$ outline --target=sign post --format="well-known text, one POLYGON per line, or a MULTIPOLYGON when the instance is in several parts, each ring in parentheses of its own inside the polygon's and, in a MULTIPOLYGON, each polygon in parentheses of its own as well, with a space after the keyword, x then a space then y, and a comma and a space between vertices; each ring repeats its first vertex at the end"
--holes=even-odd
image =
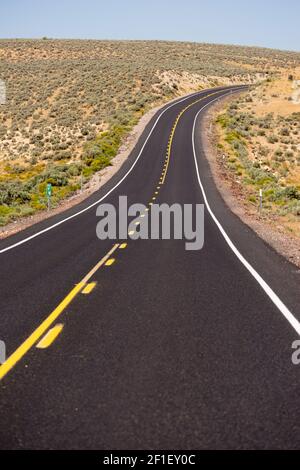
POLYGON ((259 194, 259 208, 260 212, 262 211, 263 207, 263 191, 264 190, 260 189, 259 194))
POLYGON ((46 191, 47 203, 48 210, 49 212, 51 208, 51 204, 52 188, 52 184, 50 183, 48 183, 46 187, 46 191))

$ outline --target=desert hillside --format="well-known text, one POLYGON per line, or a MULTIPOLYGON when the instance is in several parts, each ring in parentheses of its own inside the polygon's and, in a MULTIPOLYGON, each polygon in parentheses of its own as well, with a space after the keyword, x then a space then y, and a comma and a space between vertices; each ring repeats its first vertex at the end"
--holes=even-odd
MULTIPOLYGON (((50 182, 53 186, 53 205, 73 193, 96 172, 108 165, 116 154, 124 138, 143 114, 152 107, 180 95, 204 88, 233 83, 256 83, 279 74, 300 65, 300 54, 264 49, 189 43, 152 42, 64 41, 44 39, 45 40, 0 40, 0 78, 5 82, 7 90, 6 104, 0 105, 0 225, 4 225, 15 218, 42 210, 46 207, 45 187, 50 182)), ((292 154, 293 165, 297 167, 296 126, 287 119, 297 107, 284 96, 281 101, 290 110, 288 116, 271 117, 280 121, 280 128, 289 128, 289 135, 282 135, 282 139, 294 139, 292 144, 281 142, 283 150, 292 154)), ((260 89, 255 89, 250 100, 258 100, 257 111, 263 113, 265 103, 259 97, 260 89)), ((278 144, 274 171, 280 171, 284 167, 278 144)), ((259 135, 257 139, 262 147, 268 148, 274 144, 264 141, 264 135, 259 135)), ((274 98, 267 113, 273 112, 274 98)), ((297 173, 292 172, 290 178, 297 178, 297 173)), ((264 88, 269 90, 273 80, 264 88)), ((275 89, 272 94, 279 94, 275 89)))
POLYGON ((289 232, 300 238, 300 67, 283 71, 277 76, 266 80, 261 84, 252 88, 250 92, 241 96, 220 113, 217 118, 217 127, 219 146, 219 152, 222 157, 222 163, 232 175, 245 201, 254 207, 259 207, 261 189, 263 196, 261 215, 284 227, 289 232))

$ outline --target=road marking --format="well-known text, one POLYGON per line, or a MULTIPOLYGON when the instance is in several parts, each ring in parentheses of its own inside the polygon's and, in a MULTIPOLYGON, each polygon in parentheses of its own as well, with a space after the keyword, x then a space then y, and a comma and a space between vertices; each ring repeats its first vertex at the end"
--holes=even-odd
POLYGON ((45 333, 49 328, 65 310, 86 285, 95 273, 100 269, 116 250, 119 246, 117 243, 91 270, 71 291, 55 309, 40 325, 17 349, 12 355, 8 357, 5 363, 0 366, 0 381, 10 371, 37 342, 45 333))
POLYGON ((87 286, 82 290, 82 294, 87 295, 91 293, 94 289, 95 288, 97 283, 95 282, 87 284, 87 286))
MULTIPOLYGON (((274 304, 300 336, 300 323, 272 289, 253 267, 244 257, 233 243, 221 224, 210 207, 200 176, 197 158, 195 142, 195 130, 197 121, 199 116, 202 111, 214 102, 218 100, 218 98, 216 98, 199 110, 194 120, 192 134, 192 140, 194 159, 198 181, 204 200, 207 210, 230 248, 239 260, 250 273, 274 304)), ((226 96, 232 93, 228 93, 222 96, 226 96)))
POLYGON ((116 260, 112 258, 108 260, 105 264, 106 267, 108 267, 112 266, 115 262, 116 260))
POLYGON ((99 263, 95 265, 95 266, 86 276, 81 282, 85 284, 87 284, 89 281, 98 270, 102 267, 115 251, 119 248, 119 244, 115 244, 111 250, 99 261, 99 263))
MULTIPOLYGON (((206 94, 208 90, 204 90, 187 96, 173 103, 167 107, 160 113, 152 127, 136 159, 130 168, 123 177, 119 180, 117 184, 112 188, 102 197, 98 200, 91 204, 85 208, 66 218, 22 240, 1 250, 0 249, 0 254, 4 253, 26 243, 35 238, 53 229, 74 218, 79 216, 99 204, 105 199, 118 187, 119 187, 132 171, 138 162, 146 146, 158 123, 166 112, 173 107, 195 96, 203 96, 203 98, 206 98, 206 94)), ((220 93, 224 92, 224 90, 219 90, 214 93, 220 93)))
MULTIPOLYGON (((7 359, 5 363, 0 366, 0 381, 14 367, 45 333, 49 328, 65 310, 74 299, 83 289, 91 278, 107 261, 114 252, 119 246, 117 243, 85 277, 81 282, 77 284, 56 308, 22 344, 7 359)), ((136 165, 142 154, 145 147, 162 116, 171 108, 189 99, 193 96, 205 95, 205 90, 204 92, 192 94, 174 103, 163 110, 156 120, 145 141, 136 159, 128 171, 113 188, 97 201, 78 212, 41 231, 34 234, 10 246, 0 250, 1 254, 26 243, 31 240, 41 235, 86 212, 101 202, 117 188, 128 176, 136 165)), ((216 100, 213 100, 202 108, 198 113, 194 121, 193 134, 193 145, 195 162, 198 175, 198 180, 203 193, 206 204, 212 216, 215 217, 210 208, 208 204, 200 178, 195 151, 194 137, 196 120, 201 111, 216 100)), ((264 290, 270 289, 273 294, 287 311, 284 314, 300 335, 300 327, 299 323, 270 288, 263 285, 264 290)), ((260 278, 262 283, 264 282, 251 266, 245 264, 248 270, 252 269, 260 278)), ((224 231, 223 236, 228 238, 227 243, 232 243, 224 231)), ((241 87, 236 87, 235 90, 242 89, 241 87)), ((217 94, 225 91, 219 90, 217 94)), ((215 222, 220 225, 216 218, 215 222)), ((204 98, 211 96, 207 94, 204 98)), ((150 211, 147 207, 146 211, 150 211)))
POLYGON ((119 249, 123 250, 127 248, 127 243, 124 243, 120 245, 119 249))
POLYGON ((129 231, 128 235, 131 236, 135 234, 135 231, 131 230, 133 231, 129 231))
POLYGON ((172 128, 172 131, 168 142, 166 163, 164 164, 162 178, 160 182, 160 184, 164 184, 167 175, 170 162, 171 152, 174 137, 177 127, 178 124, 181 118, 186 111, 196 104, 218 93, 219 92, 214 92, 193 102, 184 108, 178 115, 172 128))
POLYGON ((64 327, 64 325, 62 324, 57 324, 57 325, 47 332, 46 334, 37 345, 36 348, 41 349, 45 349, 49 347, 55 340, 62 331, 64 327))
POLYGON ((32 347, 41 337, 56 320, 63 312, 72 301, 83 288, 84 284, 78 283, 73 289, 65 298, 59 305, 48 317, 18 348, 6 361, 3 365, 0 366, 0 381, 16 364, 32 347))

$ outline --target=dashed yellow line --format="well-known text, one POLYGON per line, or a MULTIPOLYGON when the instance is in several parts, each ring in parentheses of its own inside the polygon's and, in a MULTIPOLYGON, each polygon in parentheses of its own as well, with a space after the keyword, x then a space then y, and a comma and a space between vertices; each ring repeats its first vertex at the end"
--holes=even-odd
POLYGON ((160 184, 164 184, 167 175, 170 162, 171 152, 174 137, 177 126, 180 120, 184 113, 194 105, 220 92, 214 92, 193 102, 184 108, 178 115, 172 128, 172 129, 168 143, 167 150, 167 156, 166 163, 164 166, 162 177, 160 184))
POLYGON ((115 262, 116 260, 113 258, 109 259, 105 264, 106 267, 108 267, 112 266, 115 262))
POLYGON ((87 295, 91 293, 94 289, 96 286, 96 282, 91 283, 87 284, 87 286, 82 290, 82 294, 87 295))
POLYGON ((127 243, 124 243, 120 245, 119 248, 119 249, 123 250, 127 248, 127 243))
POLYGON ((76 285, 57 307, 55 309, 39 326, 7 359, 0 367, 0 380, 7 375, 7 374, 41 338, 57 319, 65 310, 86 285, 94 274, 103 266, 119 246, 117 243, 91 270, 83 279, 80 283, 76 285))
POLYGON ((64 327, 64 325, 62 324, 57 324, 57 325, 47 332, 47 333, 36 346, 39 349, 45 349, 49 347, 55 340, 62 331, 64 327))
POLYGON ((86 285, 95 273, 104 265, 114 252, 118 249, 119 245, 120 244, 115 244, 114 246, 99 262, 85 277, 81 282, 85 284, 83 285, 86 285))
MULTIPOLYGON (((42 337, 50 327, 65 310, 79 293, 82 292, 88 288, 87 284, 91 278, 103 265, 108 266, 112 266, 116 260, 111 257, 115 250, 119 248, 119 244, 116 244, 104 257, 85 277, 80 283, 76 285, 57 307, 23 343, 8 358, 5 363, 0 366, 0 380, 7 375, 7 374, 24 356, 42 337)), ((186 107, 179 113, 173 126, 168 145, 166 163, 159 182, 159 185, 164 184, 168 170, 170 162, 171 151, 175 132, 179 121, 183 114, 193 105, 200 102, 209 97, 218 93, 216 92, 199 99, 192 103, 186 107)), ((51 329, 38 344, 40 349, 48 347, 57 337, 63 329, 63 325, 60 324, 51 329)), ((136 232, 132 231, 128 235, 132 235, 136 232)), ((126 243, 120 246, 125 248, 126 243)), ((149 206, 154 205, 150 201, 149 206)), ((145 209, 148 213, 149 208, 145 209)))

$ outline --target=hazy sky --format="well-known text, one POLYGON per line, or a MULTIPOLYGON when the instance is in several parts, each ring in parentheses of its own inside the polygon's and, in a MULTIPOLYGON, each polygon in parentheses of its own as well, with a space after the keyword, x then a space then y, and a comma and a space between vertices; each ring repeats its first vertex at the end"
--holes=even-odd
POLYGON ((116 39, 156 39, 253 45, 258 45, 300 51, 300 0, 252 0, 246 1, 226 0, 98 0, 0 0, 0 38, 17 37, 34 38, 38 37, 116 39))

